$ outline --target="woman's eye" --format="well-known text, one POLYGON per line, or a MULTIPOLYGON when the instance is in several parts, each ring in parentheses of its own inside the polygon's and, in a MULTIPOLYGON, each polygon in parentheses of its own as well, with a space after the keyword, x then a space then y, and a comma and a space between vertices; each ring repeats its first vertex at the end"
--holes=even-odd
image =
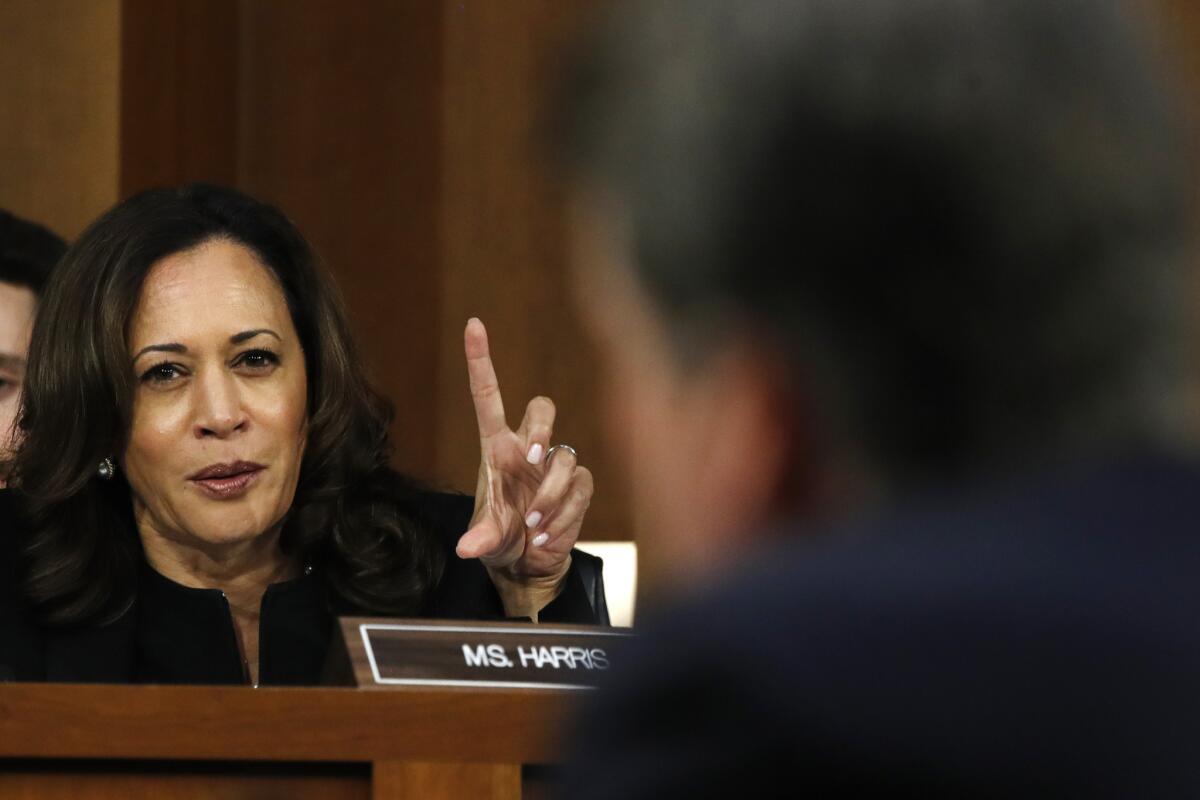
POLYGON ((155 365, 142 374, 141 379, 144 382, 161 383, 166 383, 180 376, 181 371, 178 365, 170 363, 164 363, 155 365))
POLYGON ((235 364, 237 366, 243 366, 255 371, 264 371, 278 364, 279 360, 275 353, 267 350, 256 349, 244 353, 240 356, 235 364))
POLYGON ((4 376, 0 376, 0 400, 3 400, 16 392, 20 388, 21 382, 4 376))

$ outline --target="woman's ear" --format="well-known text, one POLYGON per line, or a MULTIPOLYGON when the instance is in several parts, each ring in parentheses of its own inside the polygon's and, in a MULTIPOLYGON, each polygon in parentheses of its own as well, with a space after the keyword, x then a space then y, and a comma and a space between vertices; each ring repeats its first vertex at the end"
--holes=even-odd
POLYGON ((707 398, 705 414, 710 421, 709 451, 700 468, 700 480, 707 495, 721 498, 721 505, 731 510, 729 524, 751 537, 777 519, 812 512, 819 494, 816 487, 821 471, 807 403, 794 382, 789 379, 790 371, 784 359, 752 339, 737 339, 712 356, 697 378, 698 388, 707 398))

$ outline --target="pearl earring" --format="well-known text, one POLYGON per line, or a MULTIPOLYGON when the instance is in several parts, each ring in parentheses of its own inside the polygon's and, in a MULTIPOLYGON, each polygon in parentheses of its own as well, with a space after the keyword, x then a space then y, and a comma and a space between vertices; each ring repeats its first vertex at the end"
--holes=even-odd
POLYGON ((111 458, 112 457, 105 457, 100 463, 97 472, 98 477, 103 480, 111 480, 115 475, 115 466, 111 458))

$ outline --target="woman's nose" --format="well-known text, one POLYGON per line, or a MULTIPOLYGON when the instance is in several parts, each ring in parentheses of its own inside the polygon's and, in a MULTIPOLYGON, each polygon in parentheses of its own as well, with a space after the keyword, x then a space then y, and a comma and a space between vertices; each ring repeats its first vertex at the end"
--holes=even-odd
POLYGON ((194 435, 198 438, 225 438, 245 430, 248 425, 248 420, 237 383, 233 376, 216 370, 213 374, 199 375, 196 384, 196 411, 194 419, 194 435))

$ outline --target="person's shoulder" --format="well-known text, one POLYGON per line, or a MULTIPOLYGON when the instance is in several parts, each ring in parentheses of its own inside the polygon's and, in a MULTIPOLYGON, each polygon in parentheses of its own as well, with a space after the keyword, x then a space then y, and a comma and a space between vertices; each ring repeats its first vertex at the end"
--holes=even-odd
POLYGON ((0 554, 6 561, 10 561, 25 534, 25 530, 21 512, 22 504, 16 491, 9 488, 0 488, 0 554))
POLYGON ((686 617, 712 620, 711 632, 764 641, 797 642, 796 635, 849 638, 848 630, 889 638, 897 620, 914 630, 947 631, 961 621, 976 631, 986 626, 1021 625, 1047 613, 1046 603, 1075 608, 1110 624, 1113 597, 1128 594, 1124 622, 1131 612, 1166 621, 1180 616, 1169 609, 1168 594, 1187 585, 1200 568, 1200 539, 1192 532, 1200 507, 1200 465, 1185 459, 1139 458, 1094 468, 1056 471, 992 487, 919 499, 906 507, 818 532, 803 523, 787 526, 771 538, 781 541, 716 586, 680 604, 676 620, 663 618, 665 628, 686 617))
POLYGON ((19 493, 11 488, 0 488, 0 595, 8 600, 16 596, 16 587, 19 582, 19 566, 22 561, 22 552, 27 540, 28 532, 23 513, 24 503, 19 493))
MULTIPOLYGON (((1200 638, 1190 612, 1200 597, 1194 578, 1200 568, 1200 544, 1191 529, 1200 507, 1200 472, 1191 463, 1147 460, 1114 468, 1050 476, 972 496, 945 498, 847 525, 822 536, 803 524, 780 533, 791 538, 639 627, 637 641, 621 656, 608 689, 585 717, 571 786, 585 796, 647 797, 684 790, 711 797, 747 778, 807 773, 813 786, 855 786, 853 775, 826 769, 852 753, 865 774, 908 753, 997 780, 1061 780, 1077 790, 1088 776, 1068 765, 1054 774, 1031 771, 1005 778, 993 756, 1004 751, 1029 764, 1068 763, 1085 752, 1093 763, 1129 766, 1128 775, 1109 775, 1115 794, 1154 776, 1147 766, 1165 746, 1168 729, 1200 741, 1200 703, 1189 688, 1200 668, 1200 638), (1147 732, 1143 719, 1159 719, 1165 727, 1147 732)), ((1200 787, 1196 770, 1175 762, 1170 769, 1185 770, 1200 787)))
POLYGON ((41 657, 41 635, 27 613, 21 594, 20 556, 25 534, 19 510, 21 504, 17 493, 10 489, 0 489, 0 681, 42 679, 41 657))
POLYGON ((0 524, 7 523, 11 516, 15 514, 16 509, 15 490, 0 486, 0 524))

